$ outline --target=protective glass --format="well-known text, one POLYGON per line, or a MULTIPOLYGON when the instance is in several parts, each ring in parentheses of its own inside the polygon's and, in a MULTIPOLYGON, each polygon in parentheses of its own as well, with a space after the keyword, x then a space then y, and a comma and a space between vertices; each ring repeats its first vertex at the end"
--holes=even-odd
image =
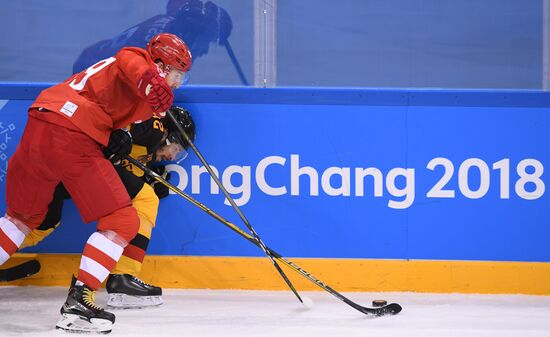
POLYGON ((172 83, 177 83, 179 87, 183 85, 186 85, 189 81, 189 73, 176 69, 172 67, 168 67, 166 73, 166 77, 165 77, 169 84, 172 83))
POLYGON ((179 142, 175 141, 171 141, 169 137, 166 141, 165 149, 167 157, 172 161, 176 162, 178 164, 188 156, 188 152, 187 151, 179 142))

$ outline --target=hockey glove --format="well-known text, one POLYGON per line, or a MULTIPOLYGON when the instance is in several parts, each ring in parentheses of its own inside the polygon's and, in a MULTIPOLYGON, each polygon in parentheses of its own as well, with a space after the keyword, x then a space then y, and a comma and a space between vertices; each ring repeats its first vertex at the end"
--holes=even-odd
MULTIPOLYGON (((169 194, 169 188, 156 180, 153 178, 149 177, 145 180, 153 187, 155 193, 159 199, 161 199, 168 196, 169 194)), ((152 171, 153 171, 163 178, 164 180, 169 181, 169 180, 171 176, 169 172, 167 172, 165 166, 158 166, 152 169, 152 171)))
POLYGON ((146 99, 152 110, 156 113, 164 112, 172 105, 174 97, 173 91, 169 86, 165 79, 161 77, 157 71, 153 69, 148 69, 143 75, 138 84, 138 88, 146 99))
POLYGON ((113 164, 118 165, 125 156, 130 154, 132 146, 132 138, 130 132, 125 129, 119 129, 112 131, 109 140, 108 146, 103 149, 103 152, 106 158, 110 160, 113 164))

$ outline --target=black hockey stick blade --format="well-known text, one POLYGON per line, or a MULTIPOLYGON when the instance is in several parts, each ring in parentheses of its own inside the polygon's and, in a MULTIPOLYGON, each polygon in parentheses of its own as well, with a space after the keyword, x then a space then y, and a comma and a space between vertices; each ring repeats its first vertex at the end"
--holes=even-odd
POLYGON ((0 269, 0 282, 8 282, 18 280, 26 277, 31 276, 39 272, 40 268, 40 264, 38 260, 32 259, 11 267, 3 269, 0 269))
POLYGON ((374 315, 379 317, 382 316, 399 314, 397 313, 401 312, 402 308, 398 303, 392 303, 385 306, 377 308, 371 308, 365 307, 355 308, 362 312, 368 315, 374 315))

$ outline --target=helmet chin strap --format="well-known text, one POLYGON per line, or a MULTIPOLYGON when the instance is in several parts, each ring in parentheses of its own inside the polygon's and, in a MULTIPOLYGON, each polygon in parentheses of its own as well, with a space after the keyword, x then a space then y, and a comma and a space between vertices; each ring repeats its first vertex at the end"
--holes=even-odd
POLYGON ((155 163, 157 161, 157 157, 156 153, 158 149, 156 150, 152 153, 151 160, 151 162, 155 163))
POLYGON ((157 151, 159 151, 163 146, 167 144, 167 136, 165 136, 154 148, 151 154, 151 162, 153 163, 157 162, 157 151))

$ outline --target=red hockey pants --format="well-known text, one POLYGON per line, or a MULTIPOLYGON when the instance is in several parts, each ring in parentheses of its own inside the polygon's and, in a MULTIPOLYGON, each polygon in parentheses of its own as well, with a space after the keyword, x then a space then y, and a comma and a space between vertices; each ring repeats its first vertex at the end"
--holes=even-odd
POLYGON ((105 159, 98 144, 85 134, 29 116, 22 139, 16 151, 9 161, 8 166, 6 186, 7 214, 25 223, 29 228, 34 229, 40 225, 46 214, 56 186, 61 181, 71 195, 80 212, 84 222, 98 220, 97 231, 108 230, 114 231, 128 242, 134 238, 139 228, 139 219, 125 188, 111 163, 105 159))

